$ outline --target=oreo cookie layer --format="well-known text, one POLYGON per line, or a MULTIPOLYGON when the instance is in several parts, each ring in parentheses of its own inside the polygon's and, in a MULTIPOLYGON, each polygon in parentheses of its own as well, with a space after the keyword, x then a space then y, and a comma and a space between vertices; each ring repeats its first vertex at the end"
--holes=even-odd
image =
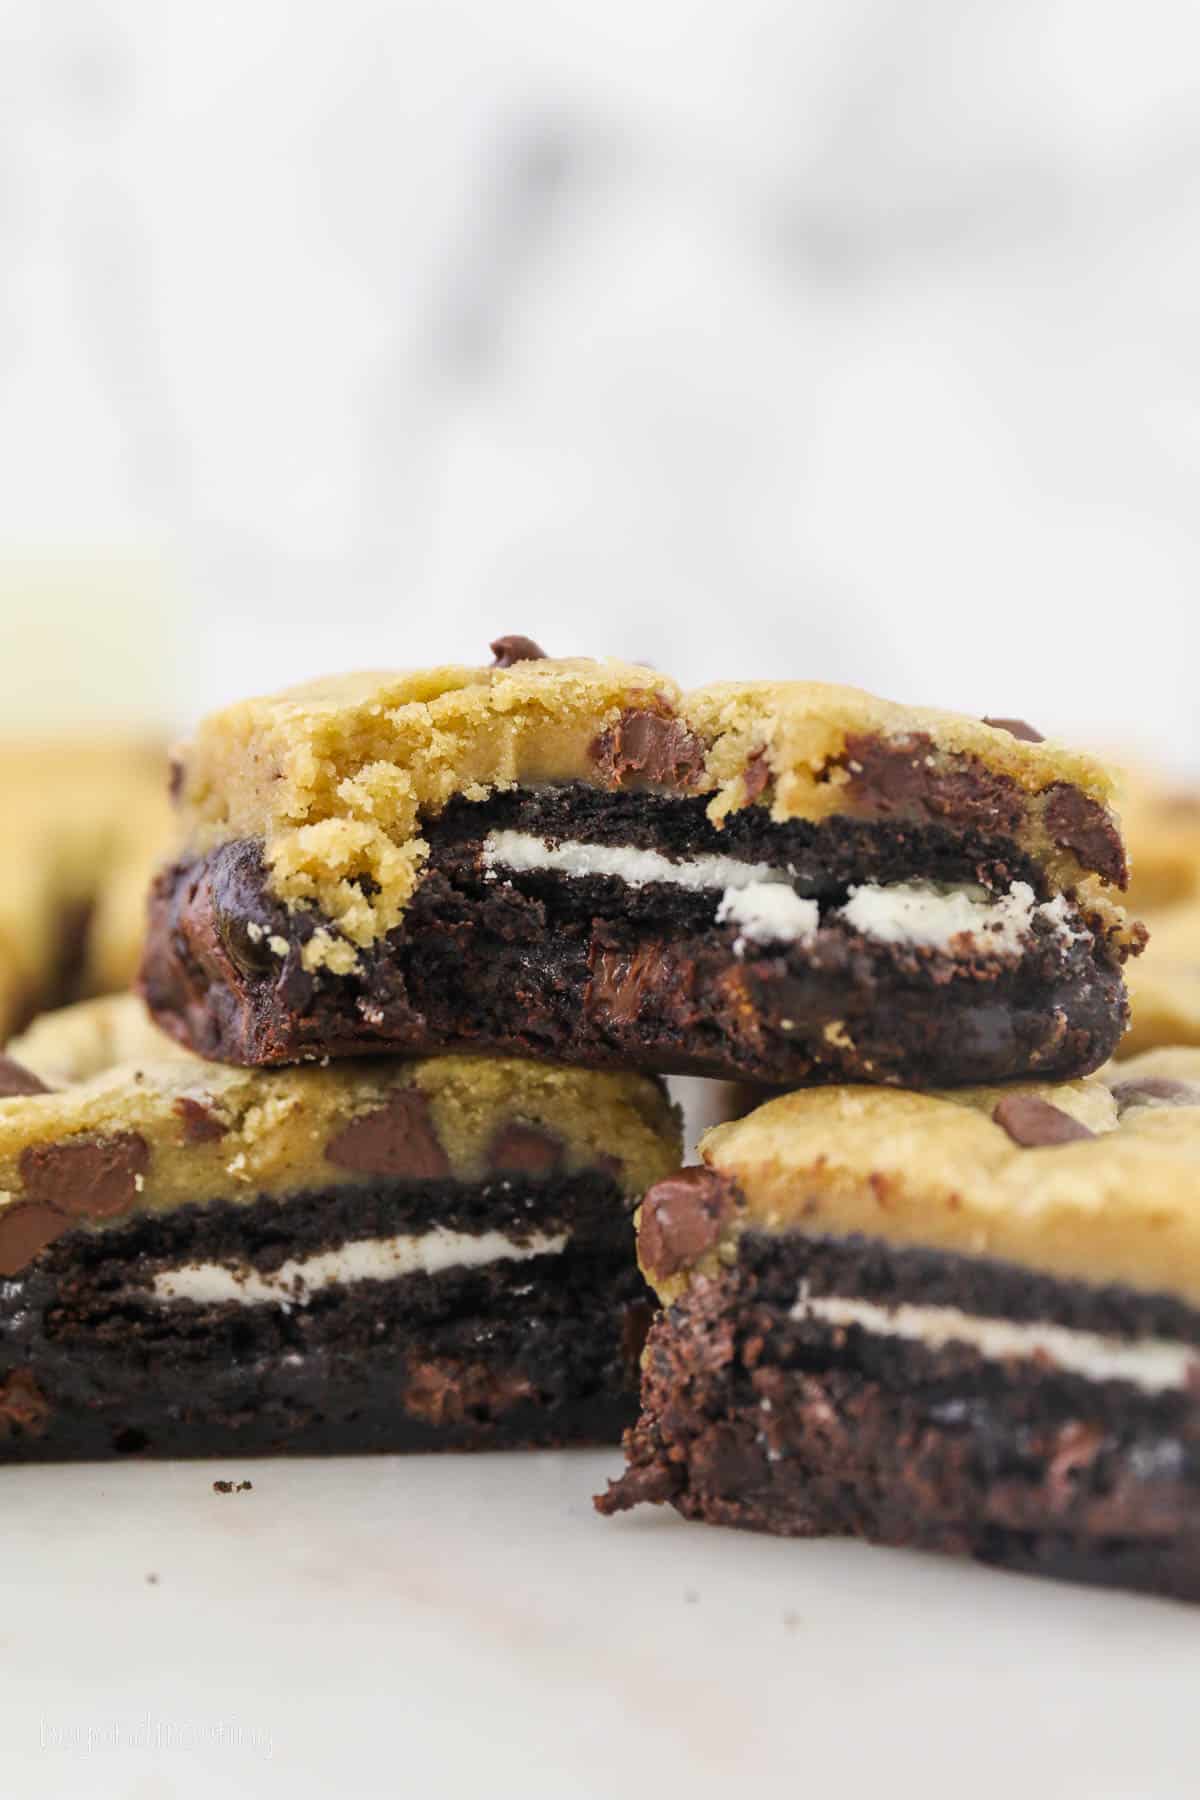
POLYGON ((1038 866, 1003 829, 977 820, 842 818, 772 824, 757 807, 731 815, 718 831, 697 798, 604 791, 581 784, 496 795, 479 805, 456 800, 428 825, 429 858, 400 925, 362 950, 344 973, 309 953, 325 929, 316 911, 287 909, 273 896, 258 842, 229 843, 163 871, 154 890, 143 990, 159 1022, 188 1045, 222 1061, 268 1065, 317 1057, 459 1048, 544 1056, 600 1067, 628 1065, 795 1085, 860 1080, 932 1085, 1085 1073, 1111 1055, 1126 1017, 1119 948, 1098 916, 1050 899, 1038 866), (895 924, 893 912, 945 914, 939 930, 895 924), (503 847, 533 845, 532 866, 506 866, 503 847), (563 868, 562 845, 574 846, 570 873, 563 868))
POLYGON ((1171 1298, 1038 1277, 1030 1285, 1019 1267, 856 1240, 842 1242, 746 1232, 735 1269, 696 1278, 652 1327, 643 1366, 643 1418, 627 1439, 628 1471, 597 1504, 610 1513, 646 1500, 669 1501, 686 1517, 791 1535, 853 1535, 1076 1579, 1200 1599, 1200 1415, 1194 1371, 1200 1367, 1200 1313, 1171 1298))
POLYGON ((237 1204, 220 1201, 139 1215, 99 1233, 80 1230, 61 1237, 0 1289, 0 1462, 107 1456, 308 1453, 613 1441, 635 1412, 637 1357, 652 1306, 633 1262, 629 1207, 615 1182, 599 1173, 532 1176, 515 1173, 501 1181, 388 1183, 237 1204))

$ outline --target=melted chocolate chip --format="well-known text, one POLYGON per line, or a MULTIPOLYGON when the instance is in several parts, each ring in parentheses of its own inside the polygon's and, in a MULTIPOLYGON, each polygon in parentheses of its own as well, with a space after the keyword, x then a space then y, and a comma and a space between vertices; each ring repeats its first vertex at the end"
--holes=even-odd
POLYGON ((451 1165, 436 1135, 425 1096, 418 1088, 395 1089, 385 1106, 352 1121, 327 1144, 325 1155, 330 1162, 357 1173, 387 1175, 418 1180, 432 1180, 450 1175, 451 1165))
POLYGON ((524 661, 545 660, 547 653, 531 638, 517 634, 509 634, 493 640, 489 646, 494 658, 494 667, 504 669, 524 661))
POLYGON ((19 1168, 28 1200, 72 1216, 99 1219, 117 1216, 134 1206, 140 1183, 150 1165, 150 1147, 138 1133, 126 1132, 104 1137, 85 1137, 54 1144, 28 1146, 20 1155, 19 1168))
POLYGON ((1123 888, 1127 884, 1128 870, 1123 846, 1115 824, 1105 808, 1070 783, 1057 783, 1047 790, 1044 817, 1046 829, 1057 846, 1072 851, 1084 867, 1094 871, 1123 888))
POLYGON ((732 1209, 736 1191, 732 1182, 705 1166, 686 1168, 650 1187, 643 1202, 638 1231, 639 1260, 654 1277, 669 1277, 699 1259, 718 1242, 723 1222, 732 1209))
POLYGON ((681 790, 695 786, 704 773, 705 749, 695 734, 680 719, 655 711, 626 709, 614 724, 598 735, 590 747, 590 755, 608 784, 618 788, 638 780, 657 786, 681 790))
POLYGON ((36 1382, 29 1369, 15 1369, 0 1382, 0 1437, 21 1433, 37 1437, 43 1433, 53 1409, 36 1382))
POLYGON ((184 1138, 186 1142, 193 1144, 216 1141, 226 1134, 227 1127, 210 1107, 190 1096, 180 1095, 173 1104, 173 1110, 182 1122, 184 1138))
POLYGON ((182 795, 185 778, 185 767, 180 759, 172 758, 169 765, 168 786, 168 796, 172 803, 177 803, 182 795))
POLYGON ((849 734, 845 747, 851 794, 872 813, 883 817, 898 814, 984 828, 1014 836, 1025 822, 1027 808, 1024 794, 1010 776, 991 770, 981 759, 964 754, 936 758, 933 740, 925 733, 887 740, 867 734, 849 734))
POLYGON ((629 955, 617 951, 601 950, 595 955, 588 995, 588 1008, 618 1023, 630 1023, 637 1018, 644 996, 662 988, 669 977, 670 960, 661 946, 652 942, 629 955))
POLYGON ((1169 1105, 1200 1106, 1200 1084, 1170 1078, 1149 1076, 1125 1081, 1113 1085, 1111 1090, 1120 1110, 1144 1103, 1169 1105))
POLYGON ((45 1094, 51 1091, 39 1077, 16 1060, 0 1054, 0 1098, 45 1094))
POLYGON ((1041 743, 1045 741, 1044 736, 1024 720, 1012 718, 985 716, 981 722, 995 729, 1003 730, 1019 740, 1032 743, 1041 743))
POLYGON ((71 1229, 71 1220, 56 1208, 47 1204, 18 1202, 0 1209, 0 1276, 13 1276, 24 1270, 39 1252, 71 1229))
POLYGON ((533 1126, 519 1122, 512 1122, 502 1127, 494 1136, 488 1150, 488 1168, 495 1172, 507 1171, 534 1174, 557 1173, 562 1167, 565 1155, 563 1141, 555 1135, 533 1126))
POLYGON ((1007 1096, 998 1103, 992 1114, 993 1119, 1020 1147, 1044 1147, 1093 1138, 1096 1134, 1069 1114, 1036 1096, 1016 1094, 1007 1096))
POLYGON ((266 927, 235 912, 225 910, 215 897, 214 902, 214 916, 217 934, 232 963, 243 975, 262 976, 278 969, 279 963, 268 943, 270 933, 266 927))
POLYGON ((757 802, 770 783, 771 773, 765 748, 761 748, 752 753, 743 772, 743 783, 747 800, 752 803, 757 802))

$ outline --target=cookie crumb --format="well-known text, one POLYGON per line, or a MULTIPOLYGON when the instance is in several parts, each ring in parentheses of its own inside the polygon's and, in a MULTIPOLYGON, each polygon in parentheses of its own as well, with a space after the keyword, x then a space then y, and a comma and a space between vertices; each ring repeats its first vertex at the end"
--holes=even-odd
POLYGON ((211 1484, 215 1493, 224 1494, 237 1493, 247 1491, 253 1491, 253 1484, 249 1481, 234 1482, 229 1480, 217 1479, 211 1484))

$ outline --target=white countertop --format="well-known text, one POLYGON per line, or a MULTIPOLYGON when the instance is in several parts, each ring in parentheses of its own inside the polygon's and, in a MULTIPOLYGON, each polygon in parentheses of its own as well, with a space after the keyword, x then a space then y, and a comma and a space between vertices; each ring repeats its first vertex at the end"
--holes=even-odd
POLYGON ((1198 1791, 1200 1612, 1178 1605, 1042 1582, 933 1558, 836 1542, 789 1542, 686 1524, 663 1508, 602 1521, 589 1497, 619 1465, 615 1453, 580 1452, 257 1463, 94 1466, 5 1470, 0 1792, 24 1800, 81 1796, 439 1796, 719 1796, 783 1778, 786 1794, 900 1794, 1150 1800, 1198 1791), (251 1479, 253 1491, 216 1495, 215 1477, 251 1479))

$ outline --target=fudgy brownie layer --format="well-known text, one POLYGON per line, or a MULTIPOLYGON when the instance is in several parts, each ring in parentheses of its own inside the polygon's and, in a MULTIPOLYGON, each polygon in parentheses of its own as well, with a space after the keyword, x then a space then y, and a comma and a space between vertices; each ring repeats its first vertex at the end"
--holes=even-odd
POLYGON ((308 1453, 614 1441, 636 1412, 637 1359, 652 1305, 632 1260, 632 1227, 615 1185, 598 1175, 573 1180, 513 1181, 448 1192, 455 1184, 310 1195, 243 1208, 221 1203, 146 1216, 104 1233, 76 1233, 50 1246, 25 1275, 0 1287, 0 1461, 96 1458, 134 1453, 169 1455, 308 1453), (245 1259, 263 1272, 350 1239, 427 1229, 435 1223, 462 1230, 498 1229, 517 1237, 558 1224, 573 1234, 564 1251, 528 1259, 323 1288, 299 1304, 155 1300, 148 1289, 155 1272, 191 1260, 245 1259))
MULTIPOLYGON (((498 797, 479 807, 459 803, 431 828, 431 861, 400 927, 361 953, 359 970, 344 976, 303 969, 302 949, 320 922, 314 913, 289 914, 269 894, 259 846, 242 841, 162 872, 154 890, 143 989, 159 1023, 201 1054, 224 1061, 263 1065, 320 1056, 463 1049, 500 1051, 599 1066, 636 1066, 794 1085, 857 1079, 946 1086, 1032 1074, 1066 1078, 1099 1066, 1118 1042, 1126 1011, 1119 964, 1100 934, 1065 937, 1039 925, 1020 960, 961 956, 869 940, 835 920, 809 945, 756 946, 715 921, 718 896, 659 882, 633 888, 614 878, 527 874, 489 879, 479 852, 486 831, 514 826, 602 841, 600 819, 616 841, 629 842, 641 807, 643 840, 674 854, 751 851, 751 843, 713 831, 695 802, 574 789, 498 797)), ((928 826, 837 819, 772 827, 800 886, 828 901, 843 897, 853 881, 925 876, 997 883, 1032 874, 1005 842, 928 826)))
POLYGON ((643 1362, 642 1419, 626 1440, 628 1471, 596 1505, 614 1513, 645 1500, 669 1501, 688 1518, 788 1535, 855 1535, 888 1544, 943 1551, 1067 1578, 1200 1599, 1200 1412, 1190 1391, 1147 1393, 1125 1382, 1093 1382, 1039 1359, 992 1362, 960 1343, 933 1350, 893 1337, 789 1317, 797 1292, 793 1274, 769 1279, 752 1250, 730 1274, 695 1281, 681 1301, 652 1325, 643 1362))

